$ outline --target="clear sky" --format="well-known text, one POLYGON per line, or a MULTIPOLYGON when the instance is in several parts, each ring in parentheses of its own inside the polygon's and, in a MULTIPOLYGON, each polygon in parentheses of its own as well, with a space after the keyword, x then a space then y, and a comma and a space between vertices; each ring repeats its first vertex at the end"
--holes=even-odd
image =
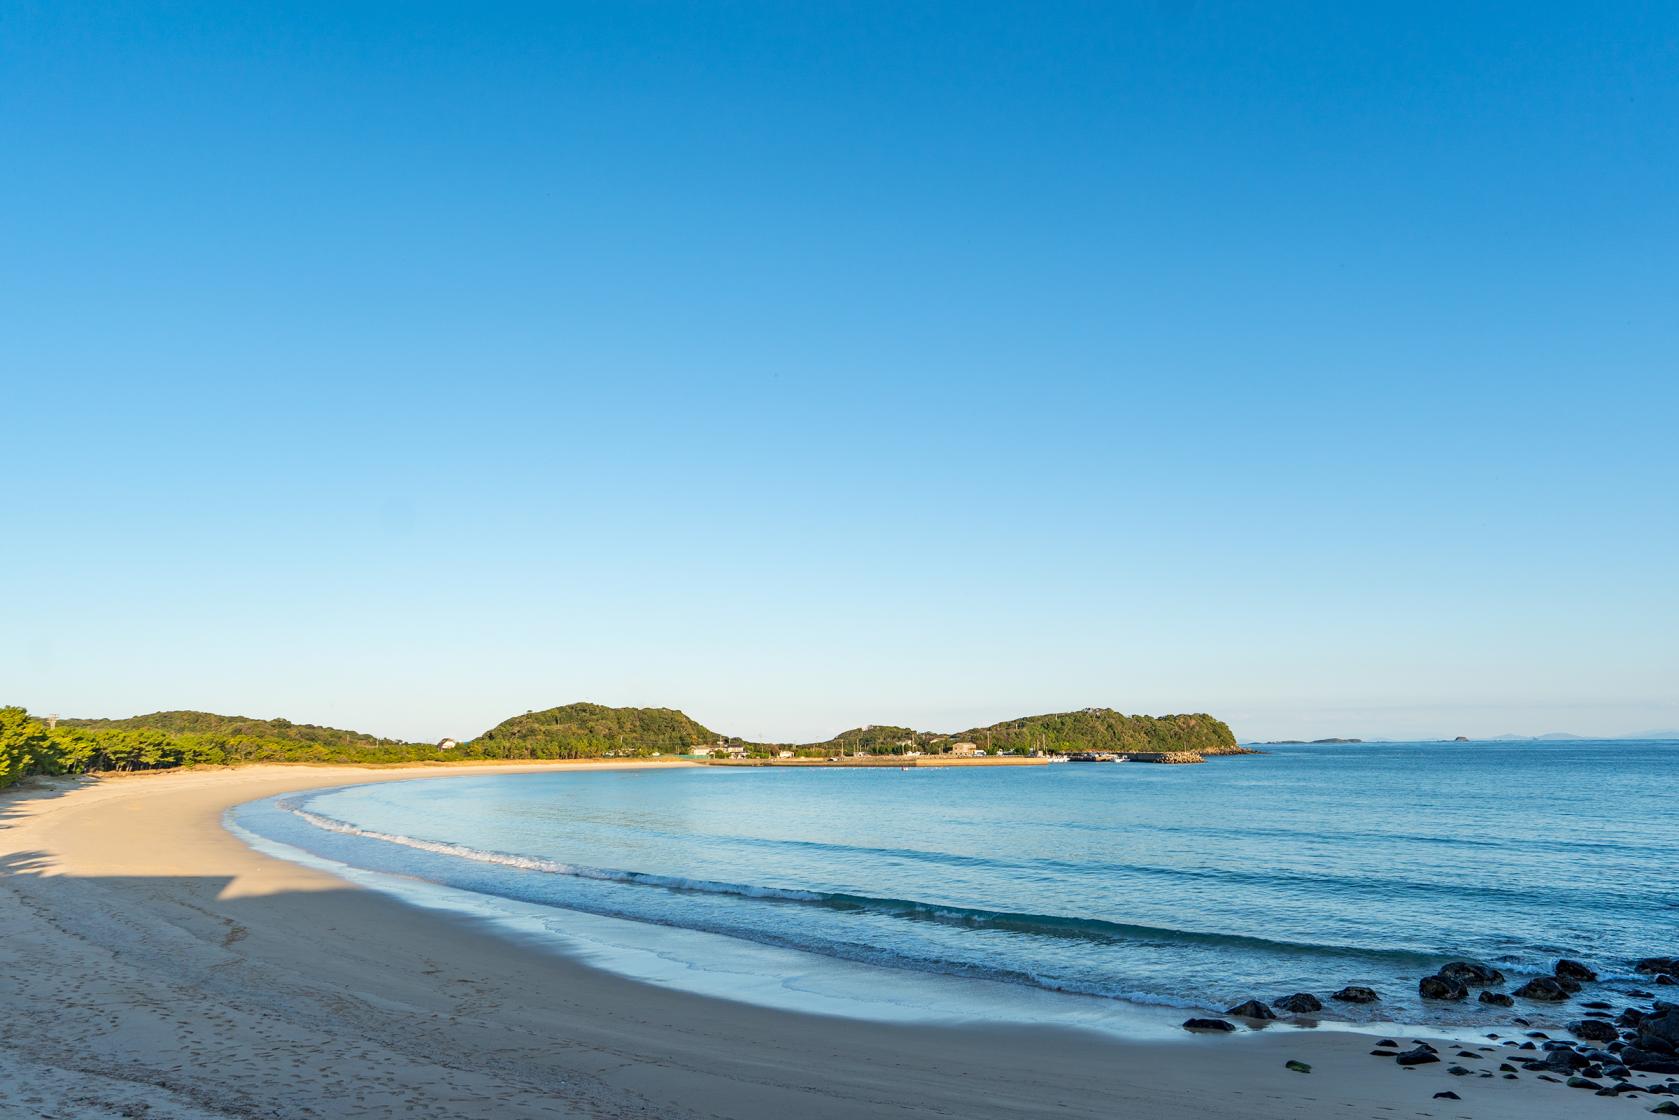
POLYGON ((0 584, 0 701, 81 716, 193 707, 427 738, 473 735, 507 715, 578 699, 679 707, 725 733, 814 738, 866 721, 951 729, 1022 713, 1101 704, 1131 711, 1212 710, 1246 736, 1628 732, 1679 725, 1679 15, 1674 4, 680 3, 502 4, 62 4, 9 1, 0 8, 0 584))

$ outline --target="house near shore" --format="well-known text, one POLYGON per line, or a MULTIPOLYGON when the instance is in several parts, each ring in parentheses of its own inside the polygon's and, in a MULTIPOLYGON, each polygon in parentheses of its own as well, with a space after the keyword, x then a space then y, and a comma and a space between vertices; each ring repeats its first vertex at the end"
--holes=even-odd
POLYGON ((795 758, 795 751, 784 749, 778 751, 776 755, 777 758, 786 759, 795 758))
POLYGON ((459 742, 452 738, 445 737, 437 743, 437 748, 441 750, 452 750, 459 747, 459 742))
POLYGON ((963 757, 973 757, 980 753, 977 744, 970 742, 958 742, 953 744, 949 753, 954 756, 963 757))
POLYGON ((722 744, 710 746, 695 747, 688 753, 697 757, 726 758, 743 758, 747 752, 746 747, 722 744))

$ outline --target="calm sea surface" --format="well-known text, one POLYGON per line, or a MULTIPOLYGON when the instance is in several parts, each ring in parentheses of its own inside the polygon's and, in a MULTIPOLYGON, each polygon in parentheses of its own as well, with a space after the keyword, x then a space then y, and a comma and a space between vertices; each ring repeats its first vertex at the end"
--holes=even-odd
MULTIPOLYGON (((1486 1022, 1483 1007, 1422 1005, 1415 980, 1454 956, 1490 960, 1518 981, 1565 954, 1594 964, 1614 989, 1635 986, 1632 958, 1679 952, 1679 743, 1574 742, 1277 746, 1264 756, 1215 759, 1202 766, 1071 764, 1026 768, 897 770, 687 769, 460 777, 353 787, 256 803, 234 811, 234 821, 254 834, 354 868, 538 907, 558 929, 579 912, 723 935, 738 943, 906 970, 1147 1004, 1219 1009, 1238 1000, 1367 984, 1383 994, 1380 1016, 1414 1022, 1486 1022)), ((1338 1018, 1371 1014, 1331 1005, 1338 1018)))

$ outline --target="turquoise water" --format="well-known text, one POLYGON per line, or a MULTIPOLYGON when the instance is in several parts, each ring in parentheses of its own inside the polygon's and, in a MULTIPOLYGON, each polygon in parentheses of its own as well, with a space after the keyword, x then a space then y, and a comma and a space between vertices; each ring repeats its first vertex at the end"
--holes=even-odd
POLYGON ((253 833, 350 866, 544 908, 722 934, 741 943, 907 970, 1146 1004, 1218 1009, 1240 1000, 1366 984, 1385 997, 1374 1011, 1331 1005, 1336 1015, 1454 1024, 1489 1020, 1480 1005, 1423 1005, 1415 980, 1459 955, 1493 961, 1517 983, 1563 954, 1592 962, 1613 989, 1635 986, 1632 959, 1679 952, 1678 743, 1564 743, 1292 745, 1191 767, 1069 764, 1027 768, 889 770, 708 768, 469 776, 344 788, 241 806, 234 819, 253 833))

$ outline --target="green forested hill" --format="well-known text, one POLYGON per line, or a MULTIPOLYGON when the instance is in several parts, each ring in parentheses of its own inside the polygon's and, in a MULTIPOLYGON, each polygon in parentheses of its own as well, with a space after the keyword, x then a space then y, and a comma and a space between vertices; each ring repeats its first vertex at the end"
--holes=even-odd
POLYGON ((163 712, 120 719, 62 719, 50 728, 18 707, 0 708, 0 787, 27 773, 72 773, 161 769, 197 765, 220 765, 244 762, 343 762, 376 763, 413 761, 446 757, 435 745, 406 743, 339 729, 294 724, 285 719, 265 720, 186 711, 163 712))
POLYGON ((165 711, 118 719, 61 719, 58 726, 103 731, 125 731, 152 730, 168 733, 279 740, 347 747, 385 747, 400 741, 380 738, 364 733, 309 724, 295 724, 285 718, 263 719, 240 716, 229 716, 197 711, 165 711))
POLYGON ((1077 711, 1023 717, 962 732, 958 738, 1005 751, 1045 750, 1063 752, 1085 751, 1150 752, 1196 752, 1207 756, 1241 751, 1231 730, 1224 722, 1204 713, 1160 716, 1126 715, 1107 708, 1090 708, 1077 711))
POLYGON ((800 745, 795 748, 803 754, 812 755, 856 754, 891 754, 910 749, 926 749, 930 740, 948 738, 930 733, 916 731, 907 727, 887 725, 871 725, 841 732, 828 740, 818 743, 800 745))
POLYGON ((613 708, 591 703, 575 703, 510 718, 488 731, 468 745, 474 756, 507 759, 595 757, 609 753, 629 754, 680 754, 696 746, 718 742, 724 738, 676 710, 660 708, 613 708))

